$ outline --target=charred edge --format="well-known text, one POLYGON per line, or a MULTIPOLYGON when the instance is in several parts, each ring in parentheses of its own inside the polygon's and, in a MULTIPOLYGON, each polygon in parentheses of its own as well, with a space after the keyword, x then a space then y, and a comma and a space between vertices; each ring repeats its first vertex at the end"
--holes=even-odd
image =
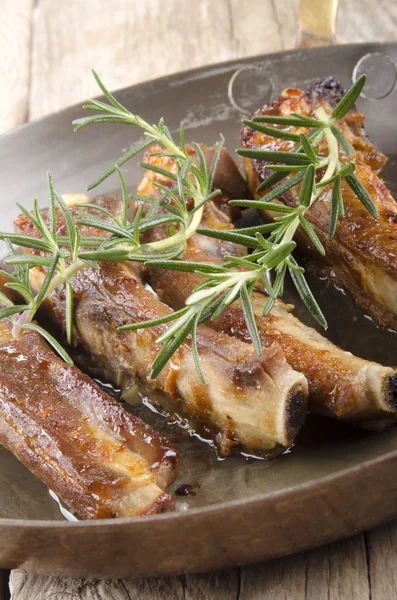
POLYGON ((397 374, 395 374, 387 380, 386 384, 387 388, 386 387, 387 395, 387 400, 391 410, 394 412, 397 412, 397 374))
POLYGON ((338 81, 333 76, 329 76, 323 80, 317 82, 312 86, 305 90, 305 94, 309 99, 309 100, 315 104, 319 103, 322 99, 326 99, 333 108, 341 100, 345 93, 344 89, 338 81))
POLYGON ((174 500, 172 496, 166 492, 158 497, 156 501, 142 514, 146 515, 161 514, 169 511, 173 508, 174 504, 174 500))
POLYGON ((307 415, 307 394, 302 389, 294 387, 290 392, 287 400, 286 417, 286 437, 289 445, 293 443, 303 424, 307 415))

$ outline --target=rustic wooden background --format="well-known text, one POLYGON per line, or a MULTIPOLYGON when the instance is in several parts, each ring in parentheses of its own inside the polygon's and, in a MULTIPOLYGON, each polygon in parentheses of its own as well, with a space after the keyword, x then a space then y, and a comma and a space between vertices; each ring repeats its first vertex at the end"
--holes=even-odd
MULTIPOLYGON (((297 0, 125 0, 0 0, 0 134, 98 93, 89 69, 94 66, 105 79, 110 88, 115 89, 176 71, 234 58, 281 50, 294 47, 297 39, 297 0)), ((258 565, 232 569, 216 573, 154 580, 132 580, 94 582, 28 575, 20 571, 11 573, 12 599, 17 600, 169 600, 283 600, 389 600, 397 598, 397 521, 347 540, 294 556, 258 565)), ((397 31, 397 1, 389 0, 341 0, 337 26, 337 43, 396 40, 397 31)), ((6 598, 7 573, 0 574, 0 599, 6 598)))

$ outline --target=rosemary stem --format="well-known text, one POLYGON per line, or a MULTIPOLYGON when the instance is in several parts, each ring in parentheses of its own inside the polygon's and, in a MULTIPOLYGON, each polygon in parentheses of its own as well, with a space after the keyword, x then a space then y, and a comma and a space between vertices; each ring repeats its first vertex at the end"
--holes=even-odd
POLYGON ((70 281, 74 275, 87 264, 82 261, 77 259, 77 261, 68 266, 68 267, 54 277, 48 289, 47 295, 51 295, 51 294, 57 287, 63 283, 70 281))
MULTIPOLYGON (((146 251, 154 252, 168 249, 182 245, 195 233, 201 222, 204 208, 204 205, 194 213, 190 223, 177 233, 169 237, 157 241, 150 244, 143 244, 140 249, 145 252, 146 251)), ((196 206, 200 205, 205 198, 198 197, 194 205, 196 206)))

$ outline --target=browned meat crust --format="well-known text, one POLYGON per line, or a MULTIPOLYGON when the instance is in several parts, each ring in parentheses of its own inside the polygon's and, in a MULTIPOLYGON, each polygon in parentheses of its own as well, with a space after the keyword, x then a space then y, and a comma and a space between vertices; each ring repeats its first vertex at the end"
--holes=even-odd
MULTIPOLYGON (((201 383, 195 368, 190 341, 186 341, 155 380, 150 380, 150 367, 159 349, 156 339, 164 331, 165 325, 133 332, 120 332, 116 329, 123 324, 154 319, 169 313, 170 309, 145 288, 133 267, 125 263, 103 263, 98 270, 87 268, 79 272, 72 282, 75 296, 75 338, 99 366, 103 376, 122 388, 127 396, 139 376, 149 388, 161 390, 168 396, 161 397, 167 407, 186 416, 195 429, 199 424, 206 426, 217 441, 223 454, 227 454, 234 443, 245 449, 257 452, 267 452, 292 443, 306 415, 307 387, 304 377, 290 369, 279 347, 275 345, 265 350, 260 360, 256 355, 252 346, 204 326, 199 326, 197 340, 206 384, 201 383)), ((52 297, 52 308, 58 322, 64 323, 62 290, 52 297)), ((32 233, 27 219, 22 216, 16 222, 16 230, 32 233)), ((97 202, 117 210, 113 199, 99 198, 97 202)), ((39 288, 43 273, 36 269, 33 273, 39 288)), ((60 218, 59 233, 63 232, 64 226, 60 218)))
MULTIPOLYGON (((397 411, 397 376, 395 370, 362 360, 335 346, 314 330, 304 325, 290 313, 291 307, 278 301, 269 317, 263 318, 262 314, 267 297, 259 292, 253 295, 255 313, 262 344, 266 347, 276 342, 281 346, 290 365, 307 377, 309 384, 309 410, 343 420, 358 420, 380 418, 397 411)), ((194 287, 202 281, 202 277, 194 274, 152 269, 146 275, 150 283, 163 300, 175 309, 180 308, 194 287)), ((219 264, 225 255, 240 255, 245 253, 245 249, 222 240, 212 239, 196 234, 188 242, 185 258, 192 261, 219 264)), ((208 323, 211 326, 248 342, 249 338, 243 313, 239 303, 234 303, 214 322, 208 323)), ((224 209, 227 204, 227 195, 217 199, 217 204, 209 203, 205 209, 202 226, 219 229, 234 229, 229 216, 224 209)), ((139 193, 146 196, 156 196, 159 190, 153 184, 158 175, 148 170, 137 188, 139 193)), ((154 147, 147 152, 145 161, 161 161, 162 168, 170 168, 169 161, 150 154, 159 150, 154 147)), ((153 240, 164 236, 164 231, 159 229, 152 233, 153 240)), ((166 178, 162 178, 162 184, 166 183, 166 178)))
MULTIPOLYGON (((342 193, 346 210, 346 218, 340 218, 335 238, 330 244, 327 239, 329 218, 330 189, 326 188, 307 214, 326 250, 326 259, 332 277, 337 284, 349 290, 357 304, 384 326, 397 328, 397 206, 389 191, 377 174, 386 161, 385 156, 376 151, 364 132, 364 115, 353 109, 339 124, 355 151, 353 158, 356 165, 356 174, 370 194, 379 211, 379 219, 372 218, 352 192, 343 179, 342 193)), ((305 91, 294 89, 286 89, 276 102, 259 110, 256 114, 267 114, 287 116, 290 112, 298 112, 304 115, 313 116, 315 110, 321 105, 328 113, 341 95, 341 88, 334 80, 329 79, 305 91)), ((290 150, 295 143, 272 139, 245 126, 242 132, 242 146, 248 148, 290 150)), ((256 188, 269 175, 264 162, 244 158, 244 166, 252 193, 259 198, 256 188)), ((292 206, 297 204, 297 189, 285 194, 280 201, 292 206)), ((311 250, 307 238, 302 236, 301 244, 304 249, 311 250)), ((346 162, 346 158, 341 152, 341 161, 346 162)), ((325 153, 326 145, 319 150, 325 153)))
MULTIPOLYGON (((54 354, 40 336, 34 332, 26 332, 20 340, 13 339, 8 321, 0 320, 0 442, 80 516, 87 519, 108 518, 120 516, 136 516, 167 511, 172 507, 172 497, 163 491, 175 480, 178 469, 178 455, 169 442, 138 418, 126 412, 120 403, 109 397, 94 382, 75 367, 70 367, 54 354)), ((0 276, 0 284, 4 282, 4 277, 0 276)))

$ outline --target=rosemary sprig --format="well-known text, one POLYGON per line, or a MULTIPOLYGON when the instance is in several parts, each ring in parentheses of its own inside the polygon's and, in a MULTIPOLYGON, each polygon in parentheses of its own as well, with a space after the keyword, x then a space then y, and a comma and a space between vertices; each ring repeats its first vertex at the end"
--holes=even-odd
POLYGON ((181 122, 178 145, 162 120, 157 125, 151 125, 121 105, 93 73, 108 102, 92 99, 83 107, 98 114, 75 121, 76 130, 93 123, 116 122, 143 128, 144 138, 102 173, 88 188, 93 188, 115 172, 119 174, 122 196, 122 210, 118 216, 95 204, 80 204, 81 215, 77 222, 61 197, 55 191, 49 174, 48 180, 50 195, 48 223, 44 218, 35 200, 33 214, 19 206, 40 237, 4 233, 0 235, 10 245, 10 254, 5 263, 15 266, 8 287, 20 293, 26 303, 14 306, 4 294, 0 294, 0 317, 12 320, 14 336, 18 337, 27 329, 38 330, 70 365, 71 360, 56 340, 32 321, 37 310, 59 285, 65 288, 67 340, 72 344, 73 328, 73 288, 70 279, 85 266, 97 267, 97 261, 114 261, 127 260, 143 262, 149 267, 192 272, 203 276, 204 280, 192 293, 181 310, 151 321, 125 325, 119 329, 125 331, 161 325, 168 325, 157 341, 161 348, 152 366, 152 378, 156 377, 186 338, 190 336, 197 371, 204 382, 199 360, 197 326, 211 319, 215 319, 233 302, 240 300, 247 327, 257 354, 261 354, 261 345, 250 297, 256 286, 262 285, 269 296, 263 314, 268 315, 279 297, 283 295, 285 277, 288 272, 308 310, 324 328, 327 323, 304 277, 304 269, 298 265, 292 253, 296 245, 293 238, 300 226, 320 253, 325 255, 325 249, 305 215, 326 185, 332 188, 330 213, 329 240, 334 238, 339 216, 345 215, 340 180, 345 180, 372 216, 377 217, 376 206, 354 173, 354 162, 342 163, 339 156, 339 145, 349 159, 352 155, 352 149, 337 124, 355 102, 365 82, 365 76, 361 77, 340 102, 329 117, 321 107, 315 112, 315 119, 293 113, 290 117, 258 116, 244 123, 260 132, 296 144, 290 152, 239 149, 238 154, 270 163, 266 167, 274 172, 257 190, 269 190, 259 201, 235 200, 230 204, 246 207, 260 208, 276 214, 271 223, 232 231, 199 228, 205 204, 219 193, 213 186, 215 172, 223 141, 218 143, 209 169, 199 144, 192 144, 198 164, 185 144, 184 127, 181 122), (167 185, 154 181, 160 192, 158 198, 128 195, 120 167, 154 142, 165 149, 157 154, 171 158, 175 167, 171 172, 151 163, 139 163, 142 167, 166 178, 167 185), (195 232, 245 246, 252 252, 244 257, 226 257, 222 266, 174 260, 183 256, 187 241, 195 232), (153 243, 141 243, 141 233, 164 224, 168 229, 168 236, 153 243), (298 205, 291 208, 274 201, 296 185, 300 186, 298 205), (30 270, 36 267, 45 269, 44 281, 38 294, 34 295, 29 280, 30 270), (57 235, 57 214, 60 209, 63 215, 68 235, 57 235), (100 235, 81 236, 78 225, 100 230, 100 235), (129 218, 129 200, 140 200, 133 219, 129 218), (15 254, 11 244, 37 252, 23 255, 15 254), (325 137, 328 150, 327 156, 320 155, 319 147, 325 137), (280 129, 284 126, 297 128, 296 132, 280 129))
POLYGON ((184 126, 181 122, 177 146, 162 119, 157 126, 149 124, 123 107, 105 87, 94 71, 95 79, 110 104, 92 99, 83 107, 101 114, 75 121, 76 130, 93 123, 104 122, 115 122, 134 125, 143 129, 145 138, 112 164, 103 174, 88 186, 91 190, 116 171, 119 175, 122 194, 122 214, 117 217, 101 207, 88 203, 79 205, 80 209, 87 210, 76 223, 62 198, 55 192, 50 174, 48 175, 49 195, 49 223, 47 224, 35 199, 33 214, 20 205, 21 211, 34 227, 38 237, 0 232, 0 239, 9 242, 10 252, 4 264, 14 265, 14 272, 8 275, 12 281, 5 286, 19 292, 26 303, 15 306, 1 293, 0 300, 4 307, 0 312, 0 318, 9 318, 13 323, 13 333, 16 338, 20 337, 25 329, 33 329, 41 333, 54 348, 71 365, 71 359, 53 337, 33 322, 38 309, 58 286, 63 285, 65 289, 65 309, 67 342, 73 344, 73 288, 70 281, 77 272, 86 266, 97 267, 97 260, 106 261, 164 259, 174 258, 183 254, 186 242, 199 226, 204 205, 220 191, 212 189, 215 171, 223 143, 223 138, 217 145, 211 164, 208 169, 201 147, 193 143, 194 152, 198 158, 198 166, 185 143, 184 126), (125 163, 153 143, 160 144, 166 149, 162 153, 174 160, 176 165, 176 174, 161 169, 150 163, 139 163, 142 167, 163 175, 173 182, 171 187, 156 184, 163 193, 155 202, 152 198, 132 197, 142 202, 132 219, 128 218, 130 198, 120 168, 125 163), (157 242, 146 244, 141 243, 140 234, 149 229, 164 224, 168 226, 169 236, 157 242), (34 267, 43 267, 46 272, 40 291, 35 295, 30 284, 29 273, 34 267), (62 211, 68 235, 57 236, 57 206, 62 211), (79 226, 87 226, 110 235, 80 237, 79 226), (37 254, 15 254, 11 244, 41 253, 37 254), (145 203, 152 203, 144 216, 143 208, 145 203))
POLYGON ((4 286, 19 293, 26 303, 13 306, 5 294, 1 294, 0 300, 4 306, 0 311, 0 318, 8 318, 12 323, 12 331, 15 338, 19 339, 25 330, 33 330, 41 334, 61 357, 69 364, 73 366, 73 361, 59 343, 52 335, 37 324, 33 320, 38 310, 47 297, 59 286, 65 285, 66 291, 66 302, 65 309, 67 340, 72 343, 73 321, 73 292, 69 281, 77 271, 89 264, 78 256, 80 245, 80 234, 64 201, 54 190, 51 174, 48 172, 49 200, 49 221, 47 225, 36 200, 34 202, 34 211, 30 213, 20 205, 20 209, 36 230, 40 238, 17 234, 1 233, 0 238, 8 243, 9 249, 9 256, 3 261, 7 265, 14 265, 14 272, 5 274, 11 281, 4 286), (68 248, 60 245, 57 235, 57 205, 64 216, 68 233, 68 248), (44 268, 46 272, 39 292, 34 294, 30 281, 30 270, 37 267, 44 268), (40 255, 15 253, 12 244, 25 248, 39 251, 40 255))
MULTIPOLYGON (((160 258, 171 258, 183 255, 186 242, 195 232, 200 223, 205 204, 220 192, 212 189, 215 171, 223 143, 223 139, 218 143, 209 170, 199 144, 192 144, 198 160, 198 166, 186 145, 183 121, 180 126, 178 143, 175 142, 168 128, 162 118, 158 125, 151 125, 139 116, 132 113, 117 101, 104 85, 94 70, 94 76, 108 103, 91 99, 82 108, 99 113, 93 116, 74 120, 76 131, 90 124, 110 122, 136 126, 144 130, 144 139, 112 164, 103 174, 87 187, 91 190, 117 170, 121 180, 124 207, 127 194, 120 167, 137 154, 155 142, 165 149, 159 156, 166 156, 175 161, 176 173, 165 170, 152 163, 139 163, 141 167, 152 171, 165 177, 173 182, 172 187, 154 183, 164 194, 154 202, 152 198, 134 197, 144 202, 153 204, 143 218, 143 208, 135 217, 133 223, 128 222, 126 209, 121 222, 115 222, 111 215, 107 214, 106 219, 89 217, 81 218, 80 224, 94 227, 112 234, 98 249, 91 249, 82 255, 91 260, 117 260, 118 255, 122 260, 141 261, 152 258, 154 254, 160 258), (153 243, 140 244, 139 233, 164 223, 168 224, 170 233, 168 237, 153 243)), ((95 205, 89 208, 96 209, 95 205)))
MULTIPOLYGON (((348 157, 352 157, 352 149, 337 124, 351 108, 361 92, 365 81, 364 75, 353 86, 335 108, 330 117, 321 107, 315 112, 315 119, 295 114, 289 117, 259 116, 243 123, 274 138, 286 139, 297 144, 288 152, 242 149, 236 151, 239 155, 269 162, 267 168, 276 172, 259 189, 263 190, 275 184, 279 184, 259 200, 232 200, 232 205, 262 209, 276 214, 272 223, 263 226, 261 231, 254 227, 231 231, 213 230, 198 228, 197 233, 243 245, 253 252, 245 258, 227 257, 221 267, 176 261, 151 260, 146 263, 149 267, 193 272, 205 276, 205 281, 197 287, 187 299, 185 308, 174 314, 176 320, 157 341, 165 342, 153 367, 153 375, 157 374, 189 333, 195 346, 197 325, 209 319, 215 319, 236 299, 240 300, 247 327, 257 354, 261 353, 260 341, 250 299, 253 289, 261 283, 269 296, 263 312, 264 317, 270 313, 277 298, 283 295, 285 277, 288 272, 305 306, 322 327, 327 328, 327 322, 306 281, 303 268, 298 265, 292 254, 295 247, 294 236, 300 226, 321 255, 325 254, 324 247, 305 215, 326 185, 332 187, 329 233, 329 242, 334 238, 339 215, 344 216, 344 208, 341 190, 341 179, 344 178, 355 194, 373 217, 377 217, 377 209, 371 198, 354 173, 355 162, 341 163, 338 144, 348 157), (301 185, 297 207, 290 207, 273 201, 297 185, 301 185), (297 132, 270 127, 266 124, 292 126, 306 129, 307 133, 297 132), (325 156, 319 156, 319 146, 325 136, 329 153, 325 156), (319 179, 317 174, 321 169, 322 175, 319 179)), ((123 326, 124 330, 139 328, 139 324, 123 326)))

